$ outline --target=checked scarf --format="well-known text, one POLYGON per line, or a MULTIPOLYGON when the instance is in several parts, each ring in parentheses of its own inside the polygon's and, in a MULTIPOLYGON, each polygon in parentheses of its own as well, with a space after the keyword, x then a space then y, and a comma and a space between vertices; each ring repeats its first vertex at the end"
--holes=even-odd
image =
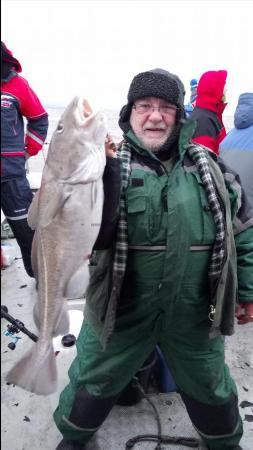
POLYGON ((118 156, 121 161, 121 192, 119 212, 119 220, 117 230, 115 249, 115 253, 113 267, 113 273, 115 273, 116 277, 122 278, 124 275, 126 266, 127 258, 128 246, 127 223, 126 200, 126 192, 128 185, 131 169, 131 149, 130 145, 124 142, 121 147, 118 156))
POLYGON ((225 221, 222 202, 219 198, 215 185, 210 172, 210 168, 207 155, 207 150, 200 146, 191 143, 188 147, 188 152, 194 163, 198 171, 206 192, 209 204, 214 220, 216 227, 216 235, 211 258, 208 274, 209 276, 211 292, 211 298, 213 297, 221 272, 223 266, 225 254, 225 221))
POLYGON ((118 301, 127 263, 128 245, 127 222, 126 199, 126 192, 128 185, 131 169, 131 149, 130 145, 124 142, 117 153, 118 158, 121 160, 121 192, 119 208, 119 218, 116 236, 112 273, 112 288, 106 314, 105 321, 107 324, 107 330, 105 327, 101 337, 102 339, 103 347, 105 348, 114 330, 114 326, 117 306, 118 301))
POLYGON ((207 156, 207 151, 203 147, 194 145, 190 145, 188 148, 188 152, 195 164, 199 173, 202 182, 206 191, 210 208, 212 212, 215 224, 216 224, 216 236, 212 254, 211 261, 209 268, 209 276, 215 276, 221 272, 225 254, 224 242, 225 240, 225 223, 222 205, 217 193, 210 171, 210 168, 207 156))

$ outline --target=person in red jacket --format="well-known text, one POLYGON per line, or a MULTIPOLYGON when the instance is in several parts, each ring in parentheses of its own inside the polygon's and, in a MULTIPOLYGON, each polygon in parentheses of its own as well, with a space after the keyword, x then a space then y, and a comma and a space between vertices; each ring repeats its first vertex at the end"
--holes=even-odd
POLYGON ((195 132, 193 136, 193 142, 203 145, 215 153, 218 154, 219 145, 226 135, 226 131, 222 119, 222 115, 227 103, 225 103, 225 87, 227 75, 227 71, 223 70, 217 71, 209 71, 204 73, 201 77, 198 84, 197 90, 196 105, 191 115, 191 120, 196 120, 197 124, 195 132))
POLYGON ((1 42, 1 207, 5 216, 20 247, 24 265, 28 275, 33 276, 31 264, 31 248, 33 236, 33 232, 28 225, 27 220, 28 209, 31 203, 33 196, 26 174, 26 169, 25 165, 26 161, 29 157, 37 154, 42 148, 47 135, 48 125, 48 116, 40 101, 25 79, 18 74, 22 71, 21 64, 13 55, 3 42, 1 42), (27 125, 25 129, 23 116, 27 121, 27 125))

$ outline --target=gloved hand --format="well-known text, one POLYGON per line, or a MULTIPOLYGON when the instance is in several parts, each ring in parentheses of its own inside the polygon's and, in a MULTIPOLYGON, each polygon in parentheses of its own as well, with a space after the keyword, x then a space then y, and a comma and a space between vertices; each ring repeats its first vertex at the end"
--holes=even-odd
POLYGON ((253 322, 253 303, 241 303, 237 306, 236 311, 236 315, 238 323, 239 324, 243 324, 251 322, 253 322))

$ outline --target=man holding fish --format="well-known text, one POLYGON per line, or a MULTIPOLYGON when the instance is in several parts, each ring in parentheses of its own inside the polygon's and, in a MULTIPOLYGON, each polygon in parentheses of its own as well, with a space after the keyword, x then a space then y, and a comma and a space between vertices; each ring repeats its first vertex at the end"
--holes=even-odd
POLYGON ((196 125, 194 121, 184 121, 184 86, 178 77, 160 68, 135 75, 129 89, 127 104, 121 109, 119 122, 125 137, 116 153, 106 141, 107 162, 105 156, 106 127, 102 115, 92 113, 84 99, 76 99, 68 108, 59 123, 51 142, 42 187, 29 212, 29 224, 36 229, 33 256, 33 265, 38 283, 38 304, 34 312, 40 333, 36 351, 30 352, 9 374, 7 380, 39 394, 52 393, 56 387, 56 370, 52 347, 52 336, 68 329, 63 299, 87 290, 84 322, 77 341, 77 355, 69 371, 70 383, 63 391, 53 418, 63 437, 56 450, 81 450, 105 420, 121 392, 142 365, 158 343, 168 363, 192 422, 210 450, 238 449, 243 430, 238 408, 237 390, 224 359, 224 335, 233 335, 236 301, 244 304, 245 323, 253 319, 253 218, 248 216, 247 202, 237 176, 206 148, 191 142, 196 125), (104 206, 101 188, 103 176, 104 206))
POLYGON ((153 350, 158 342, 168 363, 192 422, 208 448, 213 450, 240 449, 239 443, 243 430, 238 408, 237 390, 224 359, 224 335, 233 335, 236 301, 245 304, 245 322, 252 321, 253 313, 253 218, 248 216, 247 202, 237 176, 206 148, 190 142, 196 126, 194 121, 184 121, 184 86, 178 77, 159 68, 136 75, 130 86, 127 104, 121 109, 119 123, 124 133, 124 140, 117 152, 121 167, 121 193, 118 212, 118 226, 111 241, 103 244, 103 225, 90 260, 90 282, 86 295, 85 319, 77 343, 77 356, 69 371, 70 383, 61 394, 59 405, 54 414, 55 421, 64 438, 56 450, 83 449, 108 415, 119 395, 153 350))

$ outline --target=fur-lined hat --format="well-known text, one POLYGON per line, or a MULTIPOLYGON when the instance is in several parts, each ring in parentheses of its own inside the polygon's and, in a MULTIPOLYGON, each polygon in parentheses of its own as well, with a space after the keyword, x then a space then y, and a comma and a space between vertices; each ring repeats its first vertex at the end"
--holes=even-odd
POLYGON ((163 69, 159 68, 137 74, 133 79, 130 85, 127 98, 128 102, 120 111, 119 125, 124 132, 128 131, 130 127, 129 120, 134 101, 140 98, 147 97, 155 97, 160 98, 172 104, 174 104, 178 107, 176 122, 178 123, 180 119, 184 118, 184 101, 185 89, 183 84, 179 77, 163 69))

